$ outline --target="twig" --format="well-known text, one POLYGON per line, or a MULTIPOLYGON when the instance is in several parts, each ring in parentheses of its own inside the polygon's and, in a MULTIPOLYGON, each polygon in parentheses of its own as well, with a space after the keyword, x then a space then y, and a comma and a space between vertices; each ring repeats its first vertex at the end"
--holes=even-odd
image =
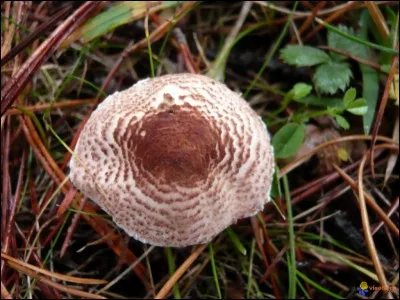
MULTIPOLYGON (((359 199, 360 211, 363 227, 364 234, 369 251, 381 286, 384 287, 388 286, 386 278, 380 261, 377 252, 373 238, 371 232, 367 210, 363 185, 363 172, 365 163, 367 159, 368 154, 364 155, 359 167, 358 174, 358 187, 359 199)), ((391 299, 393 298, 391 294, 392 293, 388 293, 388 298, 391 299)))
POLYGON ((348 52, 338 49, 327 46, 318 46, 318 48, 331 51, 342 55, 354 60, 365 65, 369 66, 374 69, 378 71, 381 71, 380 65, 371 61, 370 61, 354 55, 348 52))
POLYGON ((64 281, 83 284, 104 284, 108 282, 106 281, 101 279, 97 279, 85 278, 69 276, 62 274, 54 272, 51 272, 39 267, 33 265, 14 258, 2 252, 1 253, 1 258, 6 260, 8 264, 9 263, 13 263, 13 266, 23 267, 30 270, 34 271, 34 272, 49 276, 49 277, 64 281))
MULTIPOLYGON (((379 108, 379 109, 376 115, 376 118, 372 132, 372 138, 370 152, 370 156, 369 158, 373 177, 375 176, 373 164, 373 155, 377 138, 377 136, 381 123, 388 99, 390 88, 392 84, 396 70, 397 69, 398 71, 398 63, 399 57, 400 56, 396 55, 393 60, 391 68, 388 77, 386 81, 385 88, 383 93, 381 102, 379 108)), ((398 43, 396 48, 397 50, 399 46, 398 43)))
POLYGON ((44 283, 49 286, 53 287, 61 291, 80 297, 88 299, 106 299, 105 297, 97 295, 76 289, 72 287, 66 286, 67 285, 57 283, 31 270, 16 263, 9 261, 10 266, 11 266, 19 271, 24 273, 29 276, 34 278, 44 283))
POLYGON ((51 104, 52 103, 41 104, 26 106, 18 106, 9 108, 5 114, 6 115, 10 115, 23 114, 22 110, 17 109, 19 108, 33 112, 37 112, 49 109, 64 108, 68 108, 83 105, 92 104, 94 101, 94 99, 83 99, 81 100, 64 100, 66 101, 61 100, 58 102, 51 104))
POLYGON ((1 66, 2 66, 20 52, 28 45, 40 36, 48 29, 52 27, 55 23, 66 16, 71 12, 72 8, 73 7, 65 7, 58 12, 49 20, 43 23, 32 33, 27 36, 17 45, 8 52, 1 60, 1 66))
POLYGON ((133 263, 116 277, 115 279, 111 281, 105 286, 103 288, 96 292, 97 294, 100 293, 107 291, 110 288, 120 280, 124 277, 136 267, 136 265, 142 261, 155 247, 156 246, 152 245, 141 255, 137 258, 137 260, 133 263))
POLYGON ((197 258, 204 250, 207 246, 209 244, 203 244, 196 249, 185 261, 176 271, 164 285, 155 297, 155 299, 162 299, 166 297, 169 293, 173 287, 175 283, 179 280, 184 273, 194 262, 197 258))
POLYGON ((42 63, 47 60, 68 36, 73 31, 83 23, 88 18, 90 14, 101 2, 94 2, 88 1, 79 8, 54 31, 35 51, 22 66, 17 73, 6 84, 1 93, 1 117, 15 100, 17 96, 32 78, 33 74, 37 71, 42 63))
MULTIPOLYGON (((399 237, 399 230, 396 226, 380 207, 376 203, 374 200, 368 193, 364 192, 366 201, 369 206, 377 213, 382 220, 397 237, 399 237)), ((358 188, 356 182, 346 173, 340 168, 336 165, 334 164, 333 166, 338 173, 342 176, 345 181, 349 183, 355 191, 358 191, 358 188)))
MULTIPOLYGON (((350 135, 352 136, 348 136, 330 140, 324 143, 319 145, 312 150, 296 159, 289 164, 282 168, 279 173, 279 178, 290 172, 299 166, 321 150, 322 149, 330 145, 343 142, 345 141, 356 140, 368 140, 372 139, 372 135, 350 135)), ((377 140, 382 141, 396 145, 396 143, 394 143, 392 139, 382 136, 377 136, 377 140)))
POLYGON ((8 291, 4 284, 3 285, 3 281, 1 281, 1 299, 13 299, 11 295, 8 291))

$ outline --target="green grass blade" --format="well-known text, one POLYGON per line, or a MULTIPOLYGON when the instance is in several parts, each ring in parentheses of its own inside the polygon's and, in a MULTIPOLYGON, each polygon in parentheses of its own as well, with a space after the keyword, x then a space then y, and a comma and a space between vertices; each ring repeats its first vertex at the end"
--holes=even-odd
POLYGON ((226 231, 232 242, 238 251, 242 254, 246 256, 247 255, 247 251, 243 244, 242 244, 240 240, 232 229, 230 227, 226 229, 226 231))
MULTIPOLYGON (((378 73, 374 69, 361 63, 359 64, 362 76, 362 96, 367 102, 368 109, 365 115, 363 115, 363 125, 364 133, 367 134, 369 133, 375 115, 376 105, 378 100, 379 86, 379 80, 378 73)), ((368 28, 367 24, 370 17, 368 11, 366 10, 361 14, 360 21, 360 28, 359 37, 364 39, 368 39, 368 28)), ((358 55, 363 58, 368 60, 372 59, 371 55, 366 47, 360 47, 358 55)))
POLYGON ((211 264, 213 276, 215 284, 219 299, 222 299, 222 296, 219 283, 217 270, 216 268, 214 254, 212 243, 209 243, 210 262, 211 264))
POLYGON ((250 254, 249 268, 248 273, 248 278, 247 289, 246 298, 249 299, 250 299, 250 295, 251 289, 252 277, 253 263, 255 248, 255 239, 252 239, 251 249, 250 254))
MULTIPOLYGON (((167 257, 169 273, 171 277, 175 272, 175 260, 172 251, 170 247, 166 247, 165 249, 167 257)), ((179 287, 177 284, 174 284, 173 288, 174 298, 177 299, 181 299, 181 295, 179 287)))
POLYGON ((290 191, 287 177, 286 174, 283 178, 284 192, 286 201, 287 211, 287 218, 289 234, 289 248, 288 267, 289 281, 288 298, 292 299, 296 299, 296 267, 295 244, 295 240, 292 208, 291 204, 290 191))
POLYGON ((345 299, 345 298, 341 296, 326 289, 314 281, 312 280, 302 273, 300 271, 296 270, 297 275, 312 286, 322 292, 336 299, 345 299))
POLYGON ((311 298, 303 284, 299 279, 297 276, 297 284, 302 292, 303 292, 305 298, 307 299, 311 299, 311 298))
POLYGON ((148 27, 148 14, 146 14, 145 23, 145 34, 147 42, 148 48, 149 57, 150 65, 151 76, 153 79, 155 75, 154 68, 153 57, 152 53, 151 42, 148 27))
MULTIPOLYGON (((250 91, 258 80, 262 74, 272 58, 278 49, 284 37, 285 36, 290 23, 291 23, 293 16, 293 14, 291 14, 288 19, 282 31, 277 40, 274 44, 273 48, 269 51, 265 60, 262 66, 259 71, 246 90, 243 95, 244 98, 246 98, 250 91)), ((292 11, 293 13, 296 9, 298 4, 298 1, 296 1, 293 7, 292 11)))
POLYGON ((339 253, 310 244, 306 243, 302 246, 307 249, 311 249, 321 254, 334 259, 348 266, 353 268, 363 274, 367 276, 377 282, 379 282, 377 275, 365 268, 355 263, 344 257, 339 253))
POLYGON ((70 36, 69 41, 73 41, 82 38, 84 42, 88 42, 113 30, 120 26, 141 18, 146 14, 147 10, 150 10, 150 14, 166 8, 177 6, 180 1, 164 1, 156 4, 144 1, 124 1, 117 4, 109 9, 94 17, 84 24, 84 25, 70 36))
POLYGON ((331 30, 342 36, 360 44, 378 50, 382 51, 386 53, 395 54, 393 55, 398 54, 398 51, 394 49, 379 45, 360 38, 348 34, 329 24, 318 18, 315 18, 318 22, 329 30, 331 30))

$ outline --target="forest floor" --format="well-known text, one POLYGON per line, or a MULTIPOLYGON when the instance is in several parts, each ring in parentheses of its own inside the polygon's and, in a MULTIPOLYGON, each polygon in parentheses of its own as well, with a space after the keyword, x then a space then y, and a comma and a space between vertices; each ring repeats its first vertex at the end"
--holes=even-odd
POLYGON ((145 2, 1 1, 1 299, 121 298, 149 299, 154 298, 234 298, 238 299, 295 298, 399 298, 399 166, 398 162, 399 140, 398 42, 399 6, 398 1, 297 1, 198 2, 160 1, 145 2), (105 212, 73 186, 69 179, 69 162, 82 129, 92 111, 110 94, 128 88, 141 79, 183 72, 202 74, 223 82, 231 89, 241 94, 267 125, 275 151, 276 167, 270 200, 256 216, 240 220, 208 244, 182 248, 155 247, 136 241, 119 228, 105 212))

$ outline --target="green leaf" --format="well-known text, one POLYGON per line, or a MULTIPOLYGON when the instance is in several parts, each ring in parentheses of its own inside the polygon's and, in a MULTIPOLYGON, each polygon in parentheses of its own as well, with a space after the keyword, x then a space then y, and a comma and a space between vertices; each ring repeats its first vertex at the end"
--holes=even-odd
POLYGON ((304 139, 305 127, 303 124, 288 123, 284 126, 276 133, 272 139, 272 144, 274 148, 275 156, 277 158, 287 158, 293 156, 301 145, 304 139))
POLYGON ((275 170, 274 173, 273 178, 270 195, 272 199, 273 198, 279 198, 283 195, 282 194, 279 177, 279 170, 278 166, 275 166, 275 170))
POLYGON ((344 91, 349 83, 350 79, 352 76, 352 71, 347 63, 329 62, 331 63, 320 65, 314 74, 313 78, 317 88, 323 93, 328 94, 333 94, 340 90, 344 91))
POLYGON ((354 88, 350 88, 345 94, 343 98, 343 103, 345 107, 349 107, 349 106, 354 99, 355 99, 356 95, 356 89, 354 88))
MULTIPOLYGON (((359 63, 360 68, 362 76, 362 97, 366 100, 368 108, 367 113, 363 115, 363 123, 364 133, 368 134, 370 131, 374 117, 378 99, 379 89, 379 77, 377 71, 372 68, 361 63, 359 63)), ((367 25, 370 20, 370 16, 368 10, 364 10, 361 15, 360 20, 360 31, 358 36, 365 39, 368 39, 368 29, 367 25)), ((362 45, 360 48, 359 56, 367 60, 371 60, 372 56, 368 48, 362 45)), ((384 69, 385 65, 380 68, 384 69)))
POLYGON ((320 24, 329 30, 332 31, 336 32, 338 34, 355 42, 369 47, 375 49, 379 50, 386 53, 394 54, 394 55, 398 54, 398 50, 391 48, 392 47, 383 46, 379 44, 373 43, 355 36, 347 34, 347 33, 340 30, 336 27, 330 24, 319 19, 320 24))
POLYGON ((325 97, 319 97, 315 95, 310 95, 303 98, 295 100, 297 102, 307 105, 311 105, 321 107, 342 107, 343 103, 342 99, 337 98, 325 97))
POLYGON ((328 54, 321 50, 313 47, 307 46, 293 45, 289 45, 281 50, 281 58, 287 63, 291 65, 295 65, 300 67, 317 65, 318 64, 329 62, 330 58, 328 54))
POLYGON ((294 85, 292 89, 292 96, 294 100, 298 100, 305 97, 306 96, 311 92, 312 88, 312 86, 308 84, 304 83, 298 83, 294 85))
POLYGON ((367 66, 360 64, 360 70, 361 68, 363 86, 362 93, 363 98, 365 99, 367 104, 368 110, 363 116, 363 126, 365 134, 369 133, 374 117, 379 95, 379 77, 377 72, 373 69, 367 66))
POLYGON ((74 41, 82 38, 83 42, 88 42, 113 30, 120 26, 134 21, 144 17, 147 11, 151 13, 170 7, 178 6, 179 1, 162 1, 158 2, 134 1, 123 1, 116 4, 103 12, 102 12, 90 19, 76 31, 72 33, 69 37, 63 44, 64 46, 68 45, 74 41))
POLYGON ((367 113, 368 109, 367 103, 365 99, 361 98, 357 98, 354 102, 351 103, 349 108, 347 108, 347 111, 353 114, 358 115, 364 115, 367 113))
MULTIPOLYGON (((328 43, 329 47, 330 47, 345 51, 355 55, 357 55, 359 51, 361 45, 341 35, 340 35, 333 31, 328 31, 328 43)), ((353 36, 355 35, 354 30, 344 25, 338 25, 338 29, 347 34, 353 36)), ((347 59, 347 57, 336 53, 330 53, 330 54, 333 60, 339 61, 347 59)))
POLYGON ((350 127, 350 125, 347 120, 343 117, 339 115, 336 115, 335 118, 337 122, 341 127, 345 129, 349 129, 350 127))
POLYGON ((384 64, 380 66, 380 70, 383 72, 388 74, 390 71, 391 67, 392 66, 388 64, 384 64))

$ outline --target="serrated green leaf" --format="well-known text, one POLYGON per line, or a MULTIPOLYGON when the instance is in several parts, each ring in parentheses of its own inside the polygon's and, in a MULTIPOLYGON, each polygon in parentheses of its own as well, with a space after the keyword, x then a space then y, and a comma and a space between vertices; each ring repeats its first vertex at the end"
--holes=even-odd
POLYGON ((297 102, 307 105, 317 106, 320 107, 342 107, 343 103, 342 99, 338 98, 324 97, 319 97, 315 95, 310 95, 303 98, 295 100, 297 102))
POLYGON ((345 94, 343 98, 343 102, 345 107, 349 107, 350 103, 355 99, 356 95, 356 89, 354 88, 350 88, 345 94))
POLYGON ((306 96, 311 92, 312 88, 312 86, 308 84, 304 83, 298 83, 294 85, 292 89, 293 94, 292 96, 294 100, 298 100, 305 97, 306 96))
POLYGON ((328 54, 321 50, 313 47, 308 46, 294 45, 289 45, 281 50, 281 58, 287 63, 291 65, 295 65, 300 67, 307 66, 311 66, 323 63, 329 62, 330 58, 328 54))
POLYGON ((304 139, 305 127, 303 124, 288 123, 284 126, 276 133, 272 139, 272 144, 274 148, 275 156, 277 158, 287 158, 293 156, 297 151, 301 145, 304 139))
POLYGON ((347 108, 347 111, 353 114, 358 115, 363 115, 368 112, 368 108, 366 100, 362 98, 358 98, 353 102, 351 103, 349 108, 347 108))
MULTIPOLYGON (((359 51, 360 46, 361 45, 345 37, 340 35, 333 31, 328 31, 328 43, 329 47, 330 47, 345 51, 355 55, 357 55, 359 51)), ((353 29, 341 24, 336 27, 343 32, 350 35, 355 35, 355 33, 353 29)), ((347 59, 347 57, 336 53, 330 53, 330 54, 333 60, 339 61, 347 59)))
POLYGON ((345 129, 349 129, 350 127, 350 125, 347 120, 343 117, 339 115, 336 115, 335 118, 337 122, 341 127, 345 129))
POLYGON ((323 93, 328 94, 333 94, 340 90, 344 91, 348 85, 351 77, 352 77, 352 72, 349 65, 347 63, 331 62, 329 63, 318 66, 313 78, 317 88, 323 93))

